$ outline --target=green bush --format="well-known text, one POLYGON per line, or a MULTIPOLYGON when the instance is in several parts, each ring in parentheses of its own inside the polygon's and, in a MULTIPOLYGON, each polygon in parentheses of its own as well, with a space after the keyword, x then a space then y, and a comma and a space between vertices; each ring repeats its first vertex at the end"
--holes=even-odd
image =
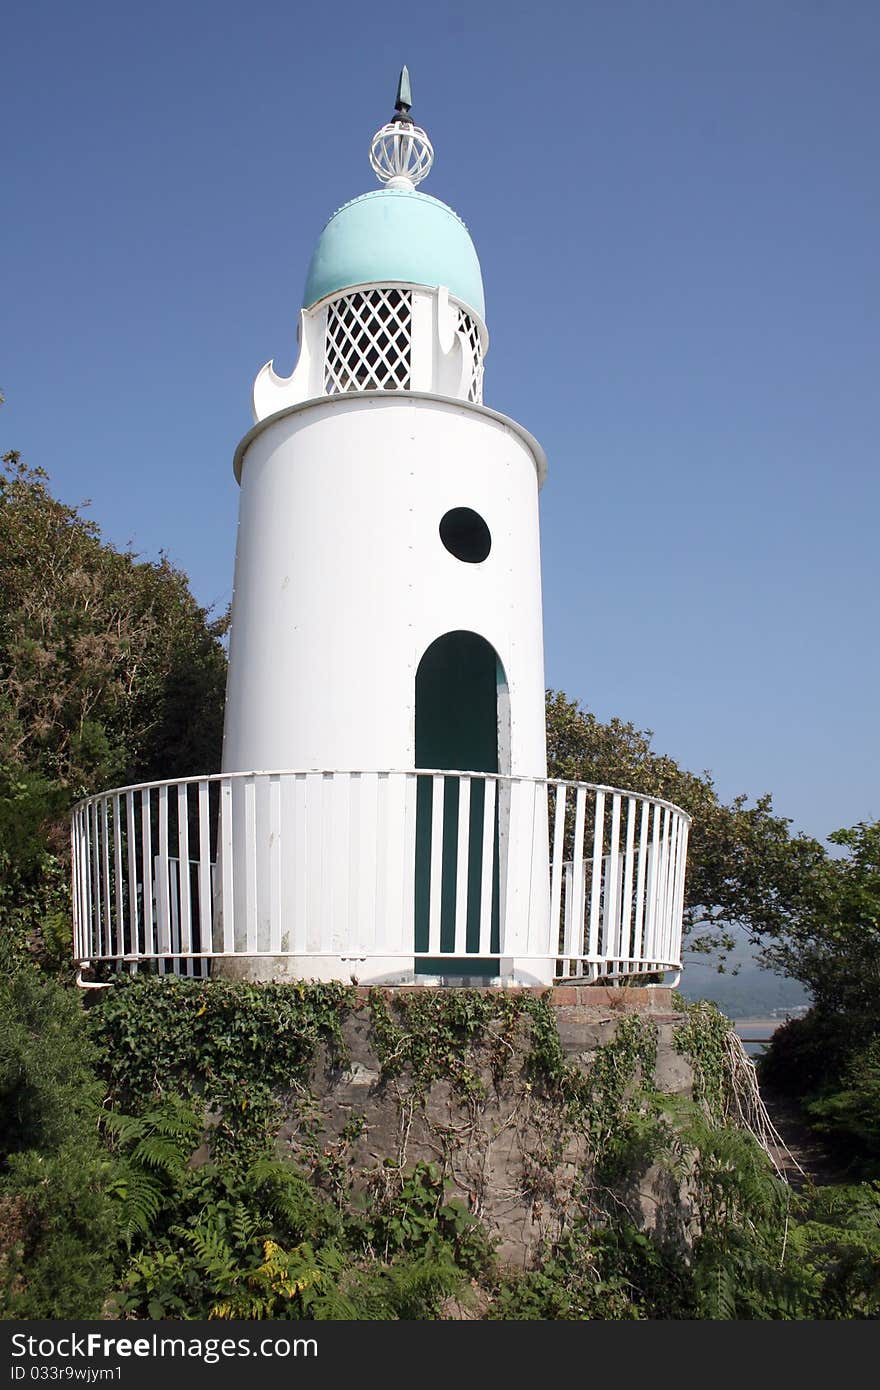
POLYGON ((0 1311, 5 1318, 86 1318, 99 1316, 112 1283, 117 1234, 116 1207, 108 1191, 114 1165, 99 1141, 98 1126, 102 1089, 92 1070, 94 1052, 84 1030, 79 997, 26 965, 0 977, 0 1311))

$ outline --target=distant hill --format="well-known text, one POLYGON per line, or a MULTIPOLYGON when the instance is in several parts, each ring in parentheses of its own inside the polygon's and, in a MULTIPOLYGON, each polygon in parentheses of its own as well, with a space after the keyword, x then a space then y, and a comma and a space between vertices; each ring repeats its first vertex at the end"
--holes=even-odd
POLYGON ((770 1017, 773 1012, 810 1004, 810 996, 800 983, 763 968, 757 963, 755 949, 744 939, 730 954, 723 973, 719 973, 716 963, 709 957, 689 952, 684 953, 684 967, 680 988, 681 995, 688 1000, 709 999, 731 1019, 770 1017))

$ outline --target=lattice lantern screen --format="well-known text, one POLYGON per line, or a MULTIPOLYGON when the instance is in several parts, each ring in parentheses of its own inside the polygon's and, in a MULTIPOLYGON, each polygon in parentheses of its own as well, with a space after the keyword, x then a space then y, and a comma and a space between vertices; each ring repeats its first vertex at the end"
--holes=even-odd
POLYGON ((331 394, 355 391, 410 389, 412 309, 411 293, 395 288, 359 291, 336 300, 328 307, 324 372, 325 392, 331 394))
POLYGON ((482 404, 482 388, 484 367, 482 345, 477 324, 463 309, 459 309, 458 333, 464 349, 470 360, 471 368, 467 391, 467 398, 471 403, 482 404))

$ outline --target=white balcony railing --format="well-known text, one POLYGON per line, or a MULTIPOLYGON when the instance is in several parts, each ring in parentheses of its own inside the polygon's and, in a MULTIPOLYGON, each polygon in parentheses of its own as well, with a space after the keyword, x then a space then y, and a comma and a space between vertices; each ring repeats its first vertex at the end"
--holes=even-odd
POLYGON ((554 979, 610 980, 679 971, 688 815, 660 799, 587 784, 476 773, 419 770, 394 772, 273 772, 223 775, 149 784, 101 793, 79 803, 72 813, 74 950, 78 963, 150 964, 161 973, 209 974, 211 962, 269 958, 301 978, 354 978, 379 982, 447 975, 539 982, 554 979))

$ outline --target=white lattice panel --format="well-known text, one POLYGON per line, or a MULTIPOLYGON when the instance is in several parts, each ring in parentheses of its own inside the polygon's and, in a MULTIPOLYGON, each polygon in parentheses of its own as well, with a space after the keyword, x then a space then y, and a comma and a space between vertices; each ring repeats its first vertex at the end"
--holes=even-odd
POLYGON ((406 390, 411 388, 412 301, 410 293, 396 288, 377 288, 367 291, 358 291, 335 300, 328 308, 326 335, 324 381, 326 395, 372 390, 406 390))
POLYGON ((459 309, 458 331, 466 357, 471 361, 471 377, 467 391, 467 398, 471 403, 482 404, 482 387, 484 367, 482 343, 477 325, 464 309, 459 309))

